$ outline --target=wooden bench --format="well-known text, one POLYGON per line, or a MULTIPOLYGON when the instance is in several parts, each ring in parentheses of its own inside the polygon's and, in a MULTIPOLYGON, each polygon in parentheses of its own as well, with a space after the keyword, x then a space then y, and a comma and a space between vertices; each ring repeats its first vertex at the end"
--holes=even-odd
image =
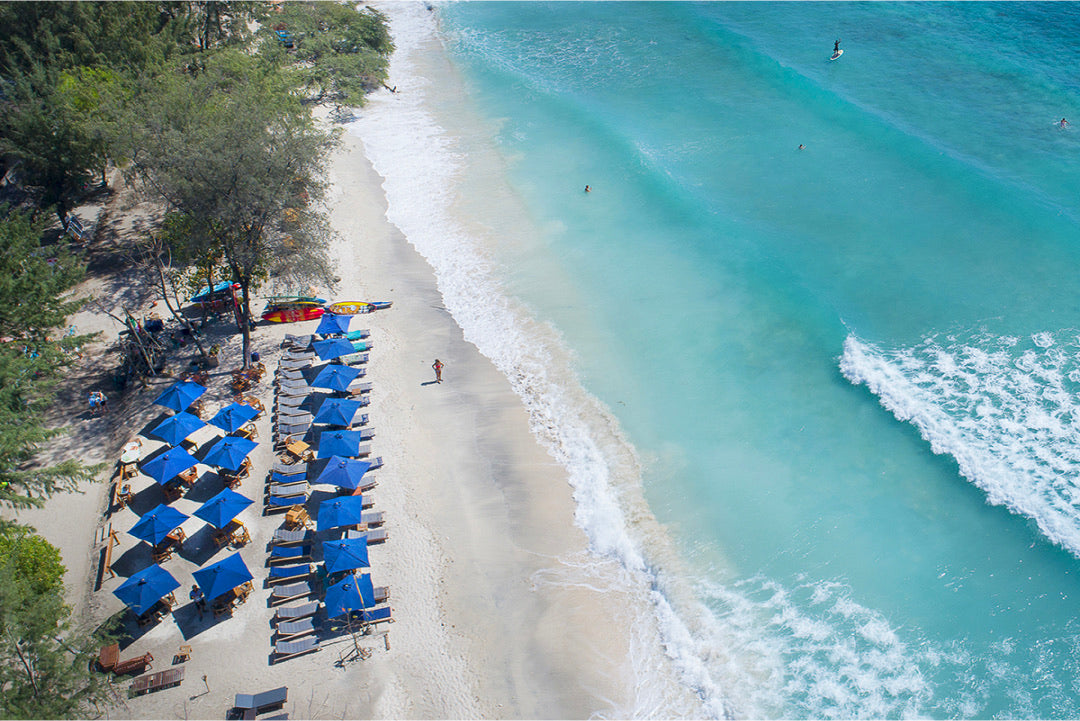
POLYGON ((111 527, 111 522, 108 534, 108 540, 102 565, 104 572, 108 573, 110 578, 114 578, 116 574, 111 568, 112 554, 114 546, 119 545, 119 539, 115 531, 111 527))
POLYGON ((123 675, 137 672, 141 672, 152 667, 153 656, 149 652, 144 655, 118 662, 113 668, 113 672, 118 675, 123 675))
POLYGON ((113 644, 102 646, 99 652, 99 656, 97 662, 99 669, 105 672, 112 671, 116 665, 119 659, 119 643, 113 643, 113 644))
POLYGON ((132 683, 129 692, 133 696, 155 691, 165 688, 178 685, 183 681, 185 673, 185 667, 181 666, 154 673, 137 677, 132 683))

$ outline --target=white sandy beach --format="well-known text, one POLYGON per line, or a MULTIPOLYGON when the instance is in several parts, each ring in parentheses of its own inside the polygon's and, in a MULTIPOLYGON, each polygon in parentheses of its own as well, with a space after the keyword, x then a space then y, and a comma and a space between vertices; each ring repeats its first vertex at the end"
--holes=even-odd
MULTIPOLYGON (((623 708, 629 702, 627 629, 610 593, 579 584, 548 583, 540 579, 568 577, 562 560, 585 559, 585 536, 573 524, 573 503, 564 472, 530 435, 525 411, 506 380, 469 342, 442 306, 431 269, 387 220, 379 180, 354 139, 346 137, 332 164, 332 220, 342 239, 335 249, 341 281, 332 298, 394 300, 393 309, 359 317, 353 327, 370 328, 374 344, 366 378, 375 384, 369 414, 377 433, 371 445, 386 463, 377 473, 374 509, 386 512, 389 541, 371 549, 373 582, 390 587, 395 623, 389 625, 388 651, 381 632, 365 641, 371 658, 335 665, 352 641, 337 639, 313 654, 270 665, 272 614, 265 585, 268 540, 283 517, 261 515, 263 482, 272 461, 269 416, 256 422, 263 442, 253 454, 254 471, 239 489, 256 502, 239 516, 254 538, 240 553, 255 576, 256 593, 228 619, 199 621, 186 597, 193 569, 229 555, 228 549, 211 554, 201 520, 187 520, 185 552, 164 564, 181 581, 179 609, 121 651, 121 658, 152 652, 155 672, 169 667, 181 643, 194 647, 183 685, 121 702, 109 715, 136 718, 220 717, 232 704, 233 694, 289 686, 288 713, 300 718, 579 718, 623 708), (443 384, 434 385, 431 363, 438 356, 446 365, 443 384)), ((42 509, 18 516, 60 547, 70 570, 67 579, 71 601, 94 625, 124 608, 112 592, 128 575, 150 563, 145 545, 126 533, 138 518, 130 508, 105 516, 110 483, 88 487, 86 495, 57 495, 42 509), (122 541, 112 556, 117 575, 94 591, 103 530, 110 522, 122 541)), ((56 445, 82 448, 87 459, 115 462, 120 445, 165 417, 150 403, 165 383, 143 391, 129 390, 124 407, 105 418, 75 420, 71 436, 56 445)), ((255 345, 272 371, 284 333, 312 331, 315 322, 257 329, 255 345)), ((238 366, 239 341, 229 341, 207 398, 226 403, 227 371, 238 366)), ((156 484, 144 476, 134 485, 147 510, 158 502, 156 484)), ((89 311, 76 319, 81 333, 99 323, 113 339, 117 329, 89 311)), ((256 391, 269 409, 273 398, 270 373, 256 391)), ((189 515, 199 504, 186 498, 173 505, 189 515)), ((144 439, 148 451, 158 444, 144 439)))

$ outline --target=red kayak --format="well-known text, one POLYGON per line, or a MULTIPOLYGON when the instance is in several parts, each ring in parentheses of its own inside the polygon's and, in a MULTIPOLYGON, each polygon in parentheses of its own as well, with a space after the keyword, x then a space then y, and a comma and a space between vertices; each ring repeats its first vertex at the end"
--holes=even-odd
POLYGON ((297 305, 293 306, 281 306, 271 307, 262 313, 261 318, 266 321, 284 323, 297 322, 316 319, 320 318, 325 312, 325 308, 321 306, 303 305, 297 305))

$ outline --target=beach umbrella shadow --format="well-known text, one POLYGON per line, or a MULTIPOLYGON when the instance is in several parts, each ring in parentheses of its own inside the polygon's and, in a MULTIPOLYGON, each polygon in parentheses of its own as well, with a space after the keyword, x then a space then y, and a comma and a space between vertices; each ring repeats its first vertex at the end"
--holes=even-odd
POLYGON ((187 500, 197 503, 204 503, 220 491, 223 486, 220 475, 216 472, 212 471, 208 471, 200 476, 196 482, 187 492, 184 497, 187 500))
POLYGON ((194 564, 201 567, 226 547, 218 548, 213 541, 215 530, 205 523, 200 529, 187 538, 177 555, 194 564))
POLYGON ((137 572, 153 564, 151 548, 146 542, 136 540, 135 545, 114 558, 110 566, 111 570, 118 576, 125 578, 129 578, 137 572))

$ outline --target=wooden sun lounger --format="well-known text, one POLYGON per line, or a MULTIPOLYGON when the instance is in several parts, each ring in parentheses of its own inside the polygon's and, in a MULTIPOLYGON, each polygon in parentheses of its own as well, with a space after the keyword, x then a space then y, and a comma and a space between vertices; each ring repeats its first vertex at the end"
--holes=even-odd
POLYGON ((180 685, 184 678, 185 666, 179 666, 155 673, 137 677, 132 683, 128 693, 133 696, 156 691, 168 687, 180 685))
POLYGON ((269 563, 293 562, 294 563, 305 559, 310 560, 311 554, 311 545, 301 545, 288 546, 282 545, 274 545, 271 549, 269 559, 269 563))
POLYGON ((305 381, 301 380, 300 381, 284 379, 278 382, 279 394, 293 395, 304 394, 309 394, 315 389, 305 381))
POLYGON ((370 460, 369 472, 378 468, 382 467, 383 463, 382 457, 376 457, 370 460))
POLYGON ((308 543, 312 540, 313 536, 310 530, 304 528, 292 530, 281 528, 277 528, 274 532, 273 536, 270 542, 272 546, 284 546, 308 543))
POLYGON ((339 364, 347 365, 351 366, 364 364, 368 362, 368 357, 367 353, 354 353, 340 356, 333 361, 339 364))
POLYGON ((293 566, 283 566, 271 567, 269 570, 268 583, 273 584, 282 583, 286 583, 309 577, 313 571, 312 565, 306 563, 293 566))
POLYGON ((320 651, 319 641, 314 638, 305 638, 294 641, 281 641, 275 644, 275 652, 274 663, 311 652, 320 651))
POLYGON ((359 329, 357 330, 351 331, 345 334, 345 338, 350 341, 354 341, 364 339, 370 336, 370 329, 359 329))
POLYGON ((279 395, 275 396, 275 408, 279 410, 283 408, 296 408, 303 404, 306 397, 300 396, 279 395))
POLYGON ((392 608, 388 606, 383 606, 375 608, 365 609, 357 614, 362 622, 369 625, 375 625, 385 622, 394 622, 392 615, 392 608))
POLYGON ((265 499, 264 514, 268 515, 272 513, 282 512, 286 512, 295 507, 301 507, 307 502, 307 497, 303 496, 295 497, 277 497, 267 496, 265 499))
POLYGON ((287 641, 314 634, 317 630, 312 618, 308 617, 300 620, 283 622, 278 623, 275 631, 279 641, 287 641))
POLYGON ((379 587, 374 587, 373 592, 373 598, 376 604, 383 603, 388 600, 390 593, 388 586, 381 586, 379 587))
POLYGON ((361 523, 365 524, 369 527, 372 527, 382 525, 384 522, 385 511, 378 511, 376 512, 367 512, 361 514, 361 523))
POLYGON ((273 605, 306 597, 311 595, 312 590, 308 582, 299 582, 290 584, 276 586, 272 589, 270 599, 270 604, 273 605))
POLYGON ((298 606, 284 607, 277 607, 274 618, 278 621, 283 621, 294 620, 313 615, 317 612, 320 605, 318 601, 312 601, 298 606))
POLYGON ((116 663, 112 671, 117 675, 123 675, 135 672, 141 672, 152 667, 153 657, 149 652, 140 656, 116 663))
POLYGON ((284 359, 278 363, 278 370, 297 370, 311 367, 312 363, 310 359, 304 358, 290 358, 288 359, 284 359))
POLYGON ((269 496, 277 498, 289 498, 297 496, 303 496, 306 498, 310 490, 310 485, 306 482, 302 483, 293 483, 286 485, 285 484, 271 483, 269 490, 269 496))
POLYGON ((289 346, 295 348, 305 348, 309 347, 313 339, 313 334, 301 335, 297 335, 286 333, 282 342, 282 347, 289 346))
POLYGON ((280 382, 293 381, 302 381, 306 384, 306 378, 301 369, 279 368, 277 376, 280 382))
POLYGON ((275 462, 272 471, 277 474, 288 475, 306 474, 307 470, 307 464, 303 462, 291 463, 284 463, 279 460, 275 462))
POLYGON ((300 474, 288 475, 272 472, 270 478, 270 485, 287 486, 307 485, 308 481, 306 474, 300 474))
POLYGON ((366 535, 367 539, 367 545, 379 544, 385 542, 388 536, 386 528, 376 528, 363 531, 351 530, 346 532, 345 538, 350 539, 357 538, 366 535))

